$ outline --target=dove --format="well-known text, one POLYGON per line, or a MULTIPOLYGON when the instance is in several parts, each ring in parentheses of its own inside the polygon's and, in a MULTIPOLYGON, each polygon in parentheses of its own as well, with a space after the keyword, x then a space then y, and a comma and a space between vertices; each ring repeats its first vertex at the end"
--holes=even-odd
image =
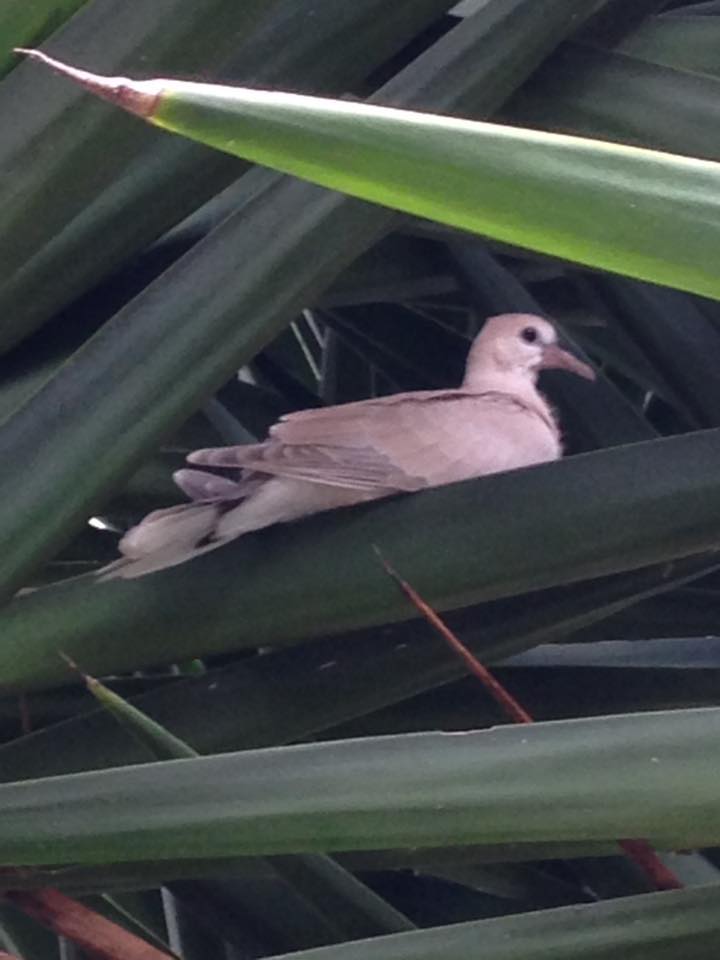
POLYGON ((562 456, 561 436, 554 412, 536 386, 539 370, 556 367, 594 380, 592 368, 559 346, 554 325, 537 315, 517 313, 489 317, 469 350, 463 382, 458 388, 407 392, 372 399, 290 413, 279 420, 261 443, 197 450, 187 456, 190 467, 175 472, 173 479, 191 502, 153 512, 125 534, 118 545, 122 558, 100 571, 99 576, 131 578, 181 563, 244 535, 278 523, 287 523, 308 515, 550 461, 562 456))

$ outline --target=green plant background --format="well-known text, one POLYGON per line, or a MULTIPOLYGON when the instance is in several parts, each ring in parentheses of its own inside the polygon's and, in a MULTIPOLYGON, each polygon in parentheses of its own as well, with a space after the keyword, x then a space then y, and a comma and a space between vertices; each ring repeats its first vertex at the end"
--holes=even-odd
MULTIPOLYGON (((719 324, 715 257, 718 111, 720 4, 605 0, 490 0, 455 11, 443 0, 235 4, 226 0, 57 3, 8 0, 0 21, 1 51, 41 42, 48 54, 99 73, 173 77, 340 98, 599 139, 593 153, 558 150, 550 178, 522 155, 523 133, 502 163, 503 187, 519 233, 501 235, 442 213, 460 174, 419 138, 402 168, 411 200, 401 213, 257 166, 241 159, 143 124, 37 65, 6 54, 0 86, 0 545, 0 886, 5 890, 55 887, 186 960, 294 955, 300 958, 702 958, 715 956, 718 931, 718 574, 719 324), (457 382, 469 339, 486 316, 511 309, 545 312, 600 372, 595 386, 552 374, 541 382, 562 420, 568 457, 557 463, 345 511, 252 536, 195 562, 136 581, 95 584, 91 572, 114 557, 118 533, 149 510, 180 500, 168 478, 190 448, 260 438, 278 415, 293 409, 457 382), (481 687, 421 621, 378 564, 375 544, 537 718, 537 726, 510 728, 481 687), (625 837, 649 838, 685 889, 657 894, 615 843, 625 837), (608 168, 628 155, 616 142, 665 152, 617 178, 608 168), (94 700, 61 653, 106 681, 94 700), (594 259, 576 255, 593 231, 594 259), (641 230, 632 205, 649 203, 641 230)), ((0 946, 27 960, 80 955, 0 897, 0 946)), ((393 173, 381 135, 372 150, 325 156, 326 169, 346 155, 340 188, 373 172, 383 190, 393 173)), ((301 141, 312 144, 312 117, 305 113, 278 166, 296 172, 301 141)), ((177 128, 199 122, 177 101, 161 119, 177 128)), ((463 183, 492 198, 486 167, 463 183)))

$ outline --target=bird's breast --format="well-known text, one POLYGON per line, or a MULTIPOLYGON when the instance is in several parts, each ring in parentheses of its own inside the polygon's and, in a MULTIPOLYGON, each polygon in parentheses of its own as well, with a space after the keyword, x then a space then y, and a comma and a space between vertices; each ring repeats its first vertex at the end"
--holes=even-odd
MULTIPOLYGON (((425 474, 431 485, 450 483, 554 460, 561 456, 562 451, 559 433, 550 410, 538 411, 513 401, 505 401, 503 397, 481 398, 469 398, 443 420, 442 429, 433 430, 434 441, 431 452, 426 448, 425 474)), ((429 425, 416 420, 414 427, 429 436, 429 425)), ((405 466, 420 468, 422 463, 405 466)))

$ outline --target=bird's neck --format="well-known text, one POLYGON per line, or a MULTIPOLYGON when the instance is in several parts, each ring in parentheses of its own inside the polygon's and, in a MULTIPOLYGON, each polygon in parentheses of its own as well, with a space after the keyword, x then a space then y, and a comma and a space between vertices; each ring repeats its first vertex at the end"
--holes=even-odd
POLYGON ((557 432, 557 421, 552 409, 536 385, 536 374, 528 370, 489 370, 475 369, 472 374, 465 377, 461 390, 475 394, 491 392, 504 394, 516 399, 535 412, 557 432))
POLYGON ((536 376, 535 372, 521 368, 503 370, 494 366, 486 368, 477 367, 466 374, 462 384, 462 389, 477 392, 493 391, 526 396, 539 395, 536 385, 536 376))

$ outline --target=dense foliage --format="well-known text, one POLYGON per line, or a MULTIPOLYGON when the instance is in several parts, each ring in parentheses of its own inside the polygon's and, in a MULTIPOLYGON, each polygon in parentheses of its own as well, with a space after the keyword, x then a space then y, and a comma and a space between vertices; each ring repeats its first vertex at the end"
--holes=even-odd
MULTIPOLYGON (((714 286, 715 164, 682 165, 683 180, 647 178, 655 229, 635 242, 632 182, 621 177, 608 215, 612 181, 602 164, 593 172, 599 189, 578 195, 571 165, 545 184, 515 171, 504 187, 520 226, 557 202, 582 262, 613 267, 610 274, 559 258, 551 211, 538 253, 347 197, 154 129, 33 64, 8 57, 0 87, 0 267, 0 590, 0 949, 27 960, 91 955, 100 914, 154 945, 158 956, 245 958, 300 952, 302 958, 436 958, 713 957, 718 933, 718 639, 720 504, 720 316, 714 286), (169 477, 189 449, 258 438, 288 410, 458 382, 469 339, 488 315, 515 310, 546 313, 600 372, 595 385, 547 373, 541 382, 563 422, 568 457, 561 462, 335 513, 254 535, 185 565, 137 581, 96 583, 92 572, 113 558, 119 534, 151 509, 181 500, 169 477), (375 544, 539 722, 514 728, 383 571, 375 544), (661 893, 617 844, 628 837, 649 840, 682 889, 661 893), (106 684, 85 689, 68 657, 106 684)), ((522 0, 384 2, 183 0, 52 2, 9 1, 0 19, 1 50, 40 42, 49 54, 103 74, 180 77, 356 99, 626 143, 710 161, 720 160, 715 130, 720 79, 720 3, 522 0)), ((107 946, 104 957, 143 957, 135 941, 107 946)))

